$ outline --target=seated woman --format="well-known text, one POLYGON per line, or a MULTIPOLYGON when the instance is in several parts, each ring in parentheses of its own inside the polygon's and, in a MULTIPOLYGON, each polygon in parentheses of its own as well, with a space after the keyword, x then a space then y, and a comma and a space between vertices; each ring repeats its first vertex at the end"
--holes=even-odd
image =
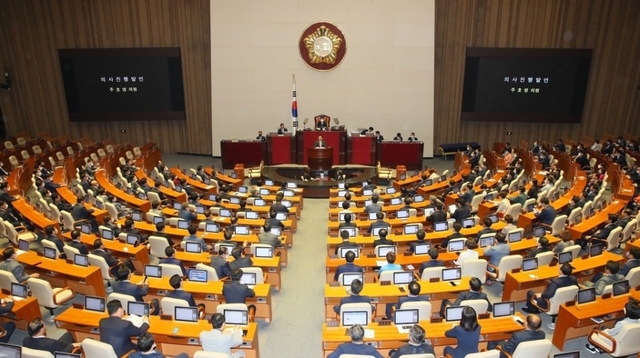
POLYGON ((445 336, 451 338, 456 338, 458 343, 456 348, 447 345, 444 349, 444 355, 450 354, 454 358, 464 358, 467 354, 476 353, 478 352, 479 335, 481 327, 478 323, 475 310, 471 307, 468 306, 463 309, 460 324, 445 332, 445 336))

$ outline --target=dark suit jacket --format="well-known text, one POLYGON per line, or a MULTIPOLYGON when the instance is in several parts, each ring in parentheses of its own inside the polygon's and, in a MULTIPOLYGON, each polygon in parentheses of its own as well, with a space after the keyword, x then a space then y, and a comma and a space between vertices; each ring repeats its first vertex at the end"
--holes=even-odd
POLYGON ((447 214, 445 211, 441 210, 437 210, 433 212, 432 215, 427 218, 427 221, 432 222, 432 223, 437 222, 446 221, 447 219, 447 214))
POLYGON ((363 268, 352 263, 345 263, 347 264, 340 265, 338 266, 334 275, 334 281, 338 280, 340 274, 346 273, 357 272, 364 272, 363 268))
POLYGON ((223 294, 225 298, 225 303, 245 303, 247 297, 255 297, 255 293, 253 289, 250 289, 247 285, 239 283, 238 281, 233 281, 223 285, 223 294))
POLYGON ((186 292, 182 290, 175 290, 171 291, 167 291, 166 297, 177 299, 179 299, 187 301, 190 307, 195 307, 197 306, 195 301, 191 293, 186 292))
POLYGON ((92 219, 92 215, 93 209, 91 210, 86 209, 82 204, 77 203, 73 206, 72 215, 75 221, 76 220, 81 220, 85 219, 87 220, 92 219))
POLYGON ((387 229, 388 232, 390 228, 390 225, 387 223, 383 221, 375 221, 377 222, 373 222, 369 227, 367 231, 367 233, 372 233, 374 228, 383 228, 387 229))
POLYGON ((392 241, 388 239, 383 240, 381 239, 375 239, 373 243, 374 248, 380 245, 394 245, 393 241, 392 241))
POLYGON ((274 202, 270 208, 270 211, 280 212, 284 212, 289 213, 289 210, 284 204, 276 202, 275 203, 274 202))
POLYGON ((319 147, 327 148, 327 142, 323 140, 324 141, 320 141, 316 140, 314 143, 314 148, 321 148, 319 147))
POLYGON ((265 224, 269 223, 268 224, 273 228, 274 227, 278 227, 282 229, 284 229, 284 225, 280 220, 273 218, 269 218, 265 219, 265 224))
POLYGON ((555 209, 551 206, 547 204, 536 216, 536 217, 539 221, 539 222, 544 224, 551 225, 555 219, 556 215, 555 209))
POLYGON ((251 267, 252 267, 253 263, 251 259, 252 258, 244 257, 229 263, 230 270, 232 271, 238 268, 251 267))
POLYGON ((158 261, 161 264, 173 264, 179 266, 181 269, 184 277, 185 276, 187 275, 187 272, 181 261, 175 258, 164 258, 158 261))
POLYGON ((622 265, 618 273, 624 276, 628 274, 630 270, 636 267, 640 266, 640 259, 630 259, 622 265))
POLYGON ((335 255, 338 255, 340 248, 358 248, 358 246, 356 243, 348 242, 343 242, 337 245, 336 246, 334 252, 335 255))
POLYGON ((93 250, 92 253, 93 254, 104 258, 106 262, 109 267, 112 267, 118 263, 118 259, 113 257, 110 253, 104 250, 93 250))
POLYGON ((30 337, 32 336, 28 336, 23 339, 23 346, 31 349, 47 351, 53 354, 57 351, 64 352, 70 352, 74 349, 72 345, 66 346, 60 341, 46 337, 36 338, 30 337))
POLYGON ((461 198, 465 200, 466 203, 471 203, 473 198, 476 194, 475 191, 471 190, 467 190, 465 193, 460 196, 461 198))
POLYGON ((487 301, 488 305, 488 311, 492 311, 492 306, 486 294, 482 292, 467 291, 465 292, 460 292, 457 297, 452 306, 459 306, 462 301, 468 300, 483 299, 487 301))
POLYGON ((470 207, 466 206, 462 207, 458 207, 455 211, 451 216, 451 218, 455 219, 457 223, 463 224, 462 223, 462 221, 467 218, 471 216, 471 211, 470 207))
MULTIPOLYGON (((334 312, 338 314, 339 314, 340 310, 340 308, 343 304, 354 303, 370 303, 371 301, 369 297, 367 296, 355 295, 351 295, 346 297, 341 298, 340 302, 339 304, 334 306, 334 312)), ((372 312, 375 311, 375 306, 371 304, 372 310, 372 312)))
POLYGON ((136 301, 140 302, 144 301, 143 297, 147 295, 148 291, 148 286, 139 286, 128 281, 116 281, 112 283, 113 292, 123 294, 130 295, 135 297, 136 301))
POLYGON ((569 286, 574 285, 578 285, 577 279, 573 276, 563 276, 551 280, 551 283, 547 287, 543 293, 541 294, 541 298, 549 299, 554 296, 557 289, 560 288, 569 286))
POLYGON ((215 255, 211 257, 210 266, 215 269, 219 279, 230 275, 230 268, 228 262, 223 258, 219 256, 215 255))
MULTIPOLYGON (((511 337, 502 347, 503 350, 510 354, 513 354, 519 344, 524 342, 544 339, 545 335, 544 331, 538 330, 539 331, 523 330, 525 331, 514 332, 511 337)), ((506 358, 506 356, 501 351, 501 358, 506 358)))
POLYGON ((149 327, 148 323, 143 323, 140 328, 137 327, 130 322, 115 316, 111 316, 106 318, 101 319, 99 323, 100 337, 100 341, 111 345, 118 357, 123 355, 130 350, 136 350, 136 346, 132 343, 131 338, 132 336, 136 337, 147 331, 149 327))
POLYGON ((71 241, 67 244, 70 246, 77 249, 82 255, 88 255, 89 253, 88 249, 87 248, 82 242, 71 241))
POLYGON ((430 260, 423 262, 420 267, 419 272, 421 275, 424 270, 424 269, 432 267, 444 267, 445 265, 444 261, 438 260, 430 260))
POLYGON ((57 236, 53 235, 46 237, 45 239, 55 244, 59 252, 62 253, 64 252, 64 244, 57 236))

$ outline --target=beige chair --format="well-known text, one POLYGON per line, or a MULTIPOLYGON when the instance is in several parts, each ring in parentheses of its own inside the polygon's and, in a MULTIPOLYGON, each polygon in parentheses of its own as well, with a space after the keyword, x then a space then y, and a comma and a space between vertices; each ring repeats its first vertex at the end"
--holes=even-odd
POLYGON ((9 157, 9 161, 13 168, 19 167, 21 165, 16 156, 11 156, 9 157))
POLYGON ((487 351, 469 354, 466 355, 465 358, 499 358, 500 356, 500 351, 498 350, 489 350, 487 351))
POLYGON ((196 264, 196 269, 201 270, 207 271, 207 282, 210 282, 219 281, 219 278, 215 269, 210 266, 203 263, 200 263, 196 264))
POLYGON ((168 245, 169 247, 167 240, 163 237, 154 236, 150 236, 148 239, 150 247, 150 254, 155 257, 160 258, 166 258, 165 250, 168 245))
POLYGON ((630 240, 634 237, 636 229, 637 229, 637 219, 632 219, 634 220, 629 221, 622 231, 621 236, 620 242, 626 242, 630 240))
POLYGON ((115 358, 119 358, 115 353, 113 347, 109 344, 101 342, 90 338, 85 338, 81 344, 82 348, 85 357, 115 358))
POLYGON ((562 253, 567 252, 571 252, 572 254, 572 258, 573 260, 577 259, 579 254, 581 250, 581 246, 579 245, 572 245, 563 249, 562 253))
POLYGON ((225 353, 211 352, 200 351, 196 351, 194 354, 193 358, 230 358, 230 356, 229 355, 225 353))
POLYGON ((550 264, 554 257, 554 253, 551 251, 547 251, 549 252, 543 252, 539 253, 535 256, 538 260, 538 266, 545 266, 550 264))
POLYGON ((348 312, 363 312, 361 311, 367 312, 368 316, 368 320, 367 324, 373 320, 371 304, 365 303, 359 302, 361 303, 348 303, 340 305, 340 310, 338 319, 341 319, 343 317, 343 313, 348 312))
POLYGON ((418 309, 419 319, 420 321, 429 320, 432 314, 432 304, 427 301, 411 301, 407 302, 403 302, 399 309, 418 309))
POLYGON ((567 222, 570 224, 576 224, 575 219, 576 216, 582 212, 582 208, 578 207, 571 211, 567 219, 567 222))
POLYGON ((515 204, 510 205, 509 209, 505 212, 505 216, 507 215, 511 215, 513 218, 514 222, 516 222, 519 216, 522 209, 522 204, 517 203, 515 204))
POLYGON ((49 310, 51 316, 48 321, 54 322, 54 309, 64 304, 72 299, 76 295, 69 287, 61 288, 52 288, 48 281, 36 278, 29 278, 27 282, 33 296, 37 299, 39 304, 49 310))
POLYGON ((461 301, 460 306, 469 306, 473 308, 477 314, 486 313, 488 310, 489 304, 486 300, 482 299, 474 299, 470 300, 465 300, 461 301))
POLYGON ((396 178, 396 170, 394 169, 388 168, 384 168, 382 167, 380 162, 378 160, 377 165, 377 167, 378 177, 385 180, 391 180, 396 178))
POLYGON ((134 296, 123 294, 113 292, 108 295, 108 297, 107 301, 117 300, 121 302, 122 308, 126 310, 129 302, 136 302, 136 298, 134 296))
POLYGON ((398 272, 406 272, 402 270, 388 270, 380 273, 379 276, 378 281, 388 281, 392 283, 393 283, 393 278, 395 273, 398 272))
POLYGON ((96 255, 90 253, 88 256, 88 260, 90 265, 95 267, 99 267, 101 270, 101 272, 103 280, 110 284, 110 283, 113 278, 110 271, 110 267, 108 265, 106 261, 103 257, 96 255))
POLYGON ((64 245, 63 248, 65 254, 67 259, 73 262, 74 262, 75 258, 75 255, 80 255, 80 254, 79 250, 69 245, 64 245))
POLYGON ((256 179, 261 177, 262 170, 264 166, 264 161, 261 161, 259 166, 255 167, 245 168, 244 170, 244 174, 245 178, 252 179, 256 179))
POLYGON ((189 307, 189 303, 185 300, 172 298, 168 297, 165 297, 160 300, 160 302, 162 313, 162 314, 169 315, 173 316, 175 311, 175 307, 189 307))
POLYGON ((574 300, 578 292, 579 288, 578 286, 565 286, 557 289, 553 297, 547 300, 547 308, 543 308, 537 305, 537 301, 534 295, 531 300, 532 305, 539 309, 539 310, 552 317, 552 322, 548 325, 551 330, 555 329, 555 320, 558 314, 560 305, 564 304, 565 302, 574 300))
POLYGON ((60 212, 62 217, 63 225, 65 231, 73 231, 77 223, 86 222, 86 220, 77 220, 79 221, 74 220, 72 216, 69 212, 63 210, 60 212))
POLYGON ((7 149, 11 151, 15 149, 15 148, 13 144, 11 141, 5 141, 4 143, 5 149, 7 149))
POLYGON ((44 248, 49 248, 55 250, 56 253, 56 257, 60 257, 60 253, 55 243, 49 240, 45 239, 44 239, 40 241, 42 242, 41 243, 44 248))
POLYGON ((588 339, 590 343, 614 357, 619 357, 634 356, 638 353, 640 353, 640 347, 637 342, 640 340, 640 323, 630 323, 623 326, 619 333, 614 338, 603 331, 595 329, 589 334, 588 339))
POLYGON ((226 304, 219 304, 216 308, 216 313, 219 313, 224 315, 224 311, 227 310, 241 310, 248 311, 248 318, 249 322, 254 322, 255 318, 255 313, 256 307, 253 305, 247 306, 246 304, 238 303, 229 304, 225 303, 226 304))
POLYGON ((256 284, 262 284, 266 282, 267 282, 267 274, 262 271, 262 268, 258 267, 244 267, 246 268, 242 268, 243 274, 248 273, 254 273, 256 277, 256 284))
POLYGON ((640 267, 635 267, 628 272, 625 278, 629 281, 629 286, 631 287, 635 287, 640 286, 640 267))
POLYGON ((50 219, 58 223, 61 223, 62 219, 61 213, 58 208, 54 205, 53 204, 49 204, 50 213, 51 217, 50 219))
POLYGON ((560 236, 561 233, 565 228, 567 217, 566 215, 560 215, 555 218, 550 227, 551 233, 551 235, 556 236, 560 236))
POLYGON ((446 267, 429 267, 424 269, 421 275, 421 280, 424 281, 429 281, 430 278, 441 278, 442 276, 442 270, 446 267))
POLYGON ((31 349, 23 346, 21 352, 21 357, 24 358, 54 358, 54 357, 51 353, 47 351, 31 349))
POLYGON ((487 261, 483 259, 469 259, 464 261, 461 267, 461 277, 477 277, 483 283, 486 281, 487 261))
POLYGON ((477 213, 479 206, 482 202, 484 198, 485 195, 481 194, 479 195, 477 195, 473 196, 470 206, 472 215, 476 213, 477 213))
POLYGON ((548 357, 549 354, 552 348, 552 344, 551 341, 544 339, 538 340, 523 342, 519 344, 513 354, 509 355, 508 353, 504 352, 507 357, 512 358, 521 358, 544 357, 548 357))
POLYGON ((181 267, 176 264, 163 264, 165 263, 157 265, 162 268, 162 277, 166 277, 170 278, 175 275, 183 276, 183 273, 181 267))
POLYGON ((12 273, 8 271, 0 270, 0 288, 6 290, 11 291, 11 284, 14 283, 19 283, 15 277, 12 273))
POLYGON ((523 257, 519 255, 509 255, 502 258, 499 263, 498 268, 491 264, 486 265, 492 268, 496 271, 494 272, 487 271, 487 275, 495 280, 500 282, 504 282, 506 278, 506 274, 516 268, 521 268, 523 259, 523 257))
POLYGON ((598 239, 592 238, 592 242, 602 242, 604 241, 606 244, 606 250, 610 251, 618 249, 619 242, 621 236, 622 228, 618 227, 614 228, 616 229, 611 230, 611 231, 605 240, 600 240, 598 239))
POLYGON ((36 241, 37 237, 33 232, 29 232, 26 228, 21 226, 17 228, 21 229, 18 231, 12 224, 5 220, 3 223, 5 230, 5 232, 9 240, 13 245, 18 246, 19 240, 25 240, 31 242, 29 243, 36 241))

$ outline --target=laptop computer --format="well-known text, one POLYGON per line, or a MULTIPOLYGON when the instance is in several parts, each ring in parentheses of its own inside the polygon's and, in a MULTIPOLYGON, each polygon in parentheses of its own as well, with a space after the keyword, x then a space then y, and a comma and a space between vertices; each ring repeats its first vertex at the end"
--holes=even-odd
POLYGON ((536 270, 538 267, 538 259, 536 258, 527 258, 523 260, 522 267, 522 271, 527 271, 536 270))
POLYGON ((405 225, 403 228, 404 235, 412 235, 416 234, 419 230, 419 225, 415 224, 410 224, 412 225, 405 225))
POLYGON ((145 276, 150 277, 157 278, 161 278, 162 276, 162 268, 161 266, 153 265, 145 265, 145 276))
POLYGON ((596 300, 595 287, 591 287, 591 288, 582 289, 578 291, 577 298, 577 303, 579 304, 583 304, 593 302, 596 300))
POLYGON ((176 321, 187 322, 197 322, 199 316, 197 307, 181 307, 175 306, 175 313, 174 318, 176 321))
POLYGON ((353 281, 357 279, 361 281, 362 282, 364 282, 364 273, 346 273, 342 274, 342 286, 350 286, 353 281))
POLYGON ((441 275, 442 281, 456 281, 461 279, 461 268, 445 268, 444 270, 443 268, 441 275))
POLYGON ((269 179, 267 179, 264 181, 265 185, 266 186, 274 186, 274 181, 269 179))
POLYGON ((205 228, 205 232, 207 232, 216 233, 220 231, 220 228, 218 224, 214 223, 206 223, 205 228))
POLYGON ((365 189, 362 191, 362 195, 365 196, 372 196, 373 194, 373 190, 369 189, 365 189))
POLYGON ((56 259, 57 257, 57 253, 55 249, 48 247, 44 247, 44 257, 48 258, 49 259, 56 259))
POLYGON ((260 219, 259 218, 259 213, 255 211, 246 211, 245 214, 245 219, 254 220, 260 219))
POLYGON ((91 233, 91 226, 88 224, 82 224, 81 227, 81 231, 83 234, 90 235, 91 233))
POLYGON ((29 241, 21 239, 19 239, 18 244, 18 250, 16 250, 16 255, 18 256, 25 253, 29 251, 29 247, 30 245, 29 241))
POLYGON ((617 296, 629 293, 630 289, 629 281, 627 280, 621 280, 623 281, 619 281, 612 284, 612 288, 613 296, 617 296))
POLYGON ((191 253, 201 253, 202 251, 202 247, 200 243, 192 242, 186 242, 185 245, 185 251, 191 253))
POLYGON ((239 197, 230 197, 229 200, 230 203, 233 204, 240 204, 241 200, 239 197))
POLYGON ((252 205, 256 206, 260 206, 258 207, 265 206, 266 206, 266 204, 265 200, 257 198, 255 199, 254 200, 254 204, 252 205))
POLYGON ((342 311, 341 322, 340 320, 342 326, 350 327, 358 324, 363 326, 367 326, 369 322, 369 311, 342 311))
POLYGON ((283 212, 277 212, 276 215, 275 219, 282 221, 286 221, 287 219, 287 213, 283 212))
POLYGON ((21 300, 27 298, 28 294, 28 286, 26 285, 21 284, 17 283, 11 283, 11 295, 13 296, 14 300, 21 300))
POLYGON ((88 267, 89 265, 88 257, 87 255, 75 254, 74 257, 74 264, 80 266, 84 267, 88 267))
POLYGON ((0 343, 0 356, 4 358, 21 358, 22 356, 22 347, 20 346, 10 344, 6 343, 0 343))
POLYGON ((497 223, 499 220, 498 215, 494 213, 495 214, 490 214, 486 216, 486 217, 490 219, 492 223, 497 223))
POLYGON ((468 306, 457 306, 453 307, 450 306, 446 308, 445 320, 448 322, 456 321, 460 321, 462 317, 462 313, 463 309, 468 306))
POLYGON ((522 231, 518 230, 519 231, 510 232, 508 235, 508 239, 509 243, 513 243, 518 242, 522 240, 522 231))
POLYGON ((186 230, 190 226, 190 222, 185 220, 177 220, 177 227, 178 229, 182 229, 186 230))
POLYGON ((205 210, 205 207, 200 205, 196 205, 195 208, 195 213, 198 214, 203 214, 205 210))
POLYGON ((462 227, 465 228, 473 228, 471 227, 475 226, 475 219, 471 218, 465 218, 467 219, 463 219, 462 223, 462 227))
POLYGON ((603 250, 603 245, 601 244, 594 244, 589 247, 589 255, 590 257, 594 257, 602 254, 603 250))
POLYGON ((250 286, 255 286, 257 281, 256 277, 256 273, 252 273, 246 272, 248 273, 243 273, 243 274, 240 280, 240 283, 250 286))
POLYGON ((479 247, 483 248, 489 246, 493 245, 495 238, 495 236, 488 236, 486 237, 481 237, 479 241, 479 247))
POLYGON ((376 256, 379 257, 386 257, 386 256, 389 252, 393 252, 396 253, 396 248, 395 246, 391 246, 381 245, 376 247, 376 256))
POLYGON ((402 199, 400 198, 392 198, 390 201, 390 205, 398 205, 402 204, 402 199))
POLYGON ((465 243, 464 240, 450 240, 447 247, 447 251, 452 252, 456 252, 464 250, 465 243))
POLYGON ((235 234, 240 235, 249 235, 250 233, 250 228, 247 226, 235 226, 234 230, 235 234))
POLYGON ((563 252, 558 255, 558 262, 560 265, 564 263, 568 263, 572 262, 572 253, 570 252, 563 252))
POLYGON ((219 216, 222 217, 231 217, 232 215, 232 211, 228 209, 220 209, 219 212, 219 216))
POLYGON ((510 316, 515 314, 515 301, 505 301, 503 302, 498 302, 493 304, 493 317, 496 318, 506 316, 510 316))
POLYGON ((149 303, 144 302, 140 302, 130 301, 127 305, 127 311, 128 315, 134 315, 142 317, 146 316, 148 317, 150 313, 150 308, 149 303))
POLYGON ((248 192, 248 188, 245 186, 242 186, 238 187, 238 192, 241 193, 246 193, 248 192))
POLYGON ((141 237, 139 236, 141 235, 131 234, 127 234, 126 239, 126 243, 130 245, 135 245, 140 242, 141 237))
POLYGON ((340 258, 345 258, 348 251, 349 252, 353 252, 355 256, 355 258, 358 258, 359 256, 359 250, 357 246, 353 246, 355 247, 340 247, 338 250, 338 254, 340 258))
POLYGON ((537 238, 544 237, 546 234, 546 230, 545 228, 541 226, 538 226, 533 228, 533 236, 537 238))
POLYGON ((431 247, 431 244, 429 243, 415 243, 414 246, 414 254, 417 255, 424 255, 428 254, 431 247))
POLYGON ((54 354, 54 358, 81 358, 81 354, 77 354, 62 352, 55 352, 54 354))
POLYGON ((435 222, 434 225, 434 231, 437 232, 447 231, 449 229, 448 226, 448 222, 444 221, 440 222, 435 222))
POLYGON ((106 299, 102 297, 90 296, 85 296, 85 306, 84 306, 86 310, 100 312, 105 312, 106 303, 106 299))
POLYGON ((273 248, 271 247, 256 247, 254 256, 257 258, 272 258, 273 256, 273 248))
POLYGON ((408 284, 413 281, 413 272, 409 271, 410 272, 394 272, 393 275, 393 284, 396 285, 404 285, 408 284))
POLYGON ((165 221, 165 218, 161 216, 153 216, 153 223, 154 225, 165 221))
POLYGON ((394 324, 397 328, 400 333, 408 333, 411 328, 416 324, 418 324, 419 320, 419 309, 397 309, 395 313, 393 320, 394 324))
POLYGON ((424 201, 424 197, 421 195, 417 195, 415 196, 414 197, 414 203, 419 203, 424 201))
POLYGON ((435 208, 433 207, 428 207, 424 209, 424 216, 427 217, 431 216, 435 211, 435 208))
POLYGON ((246 326, 249 322, 248 311, 246 310, 240 310, 226 309, 222 311, 225 318, 225 324, 234 325, 246 326))
POLYGON ((385 190, 386 194, 391 195, 391 194, 395 194, 397 191, 398 190, 394 187, 389 187, 385 188, 385 190))
POLYGON ((409 210, 400 210, 396 212, 396 217, 400 219, 404 219, 409 218, 410 214, 409 210))

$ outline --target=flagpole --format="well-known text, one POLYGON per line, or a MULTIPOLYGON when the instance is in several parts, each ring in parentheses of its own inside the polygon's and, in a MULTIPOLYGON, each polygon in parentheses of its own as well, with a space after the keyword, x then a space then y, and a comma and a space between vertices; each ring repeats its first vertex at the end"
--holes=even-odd
POLYGON ((292 115, 292 130, 294 135, 295 135, 298 129, 298 117, 297 102, 296 87, 296 83, 295 74, 292 74, 293 79, 292 96, 292 109, 291 107, 292 115))

